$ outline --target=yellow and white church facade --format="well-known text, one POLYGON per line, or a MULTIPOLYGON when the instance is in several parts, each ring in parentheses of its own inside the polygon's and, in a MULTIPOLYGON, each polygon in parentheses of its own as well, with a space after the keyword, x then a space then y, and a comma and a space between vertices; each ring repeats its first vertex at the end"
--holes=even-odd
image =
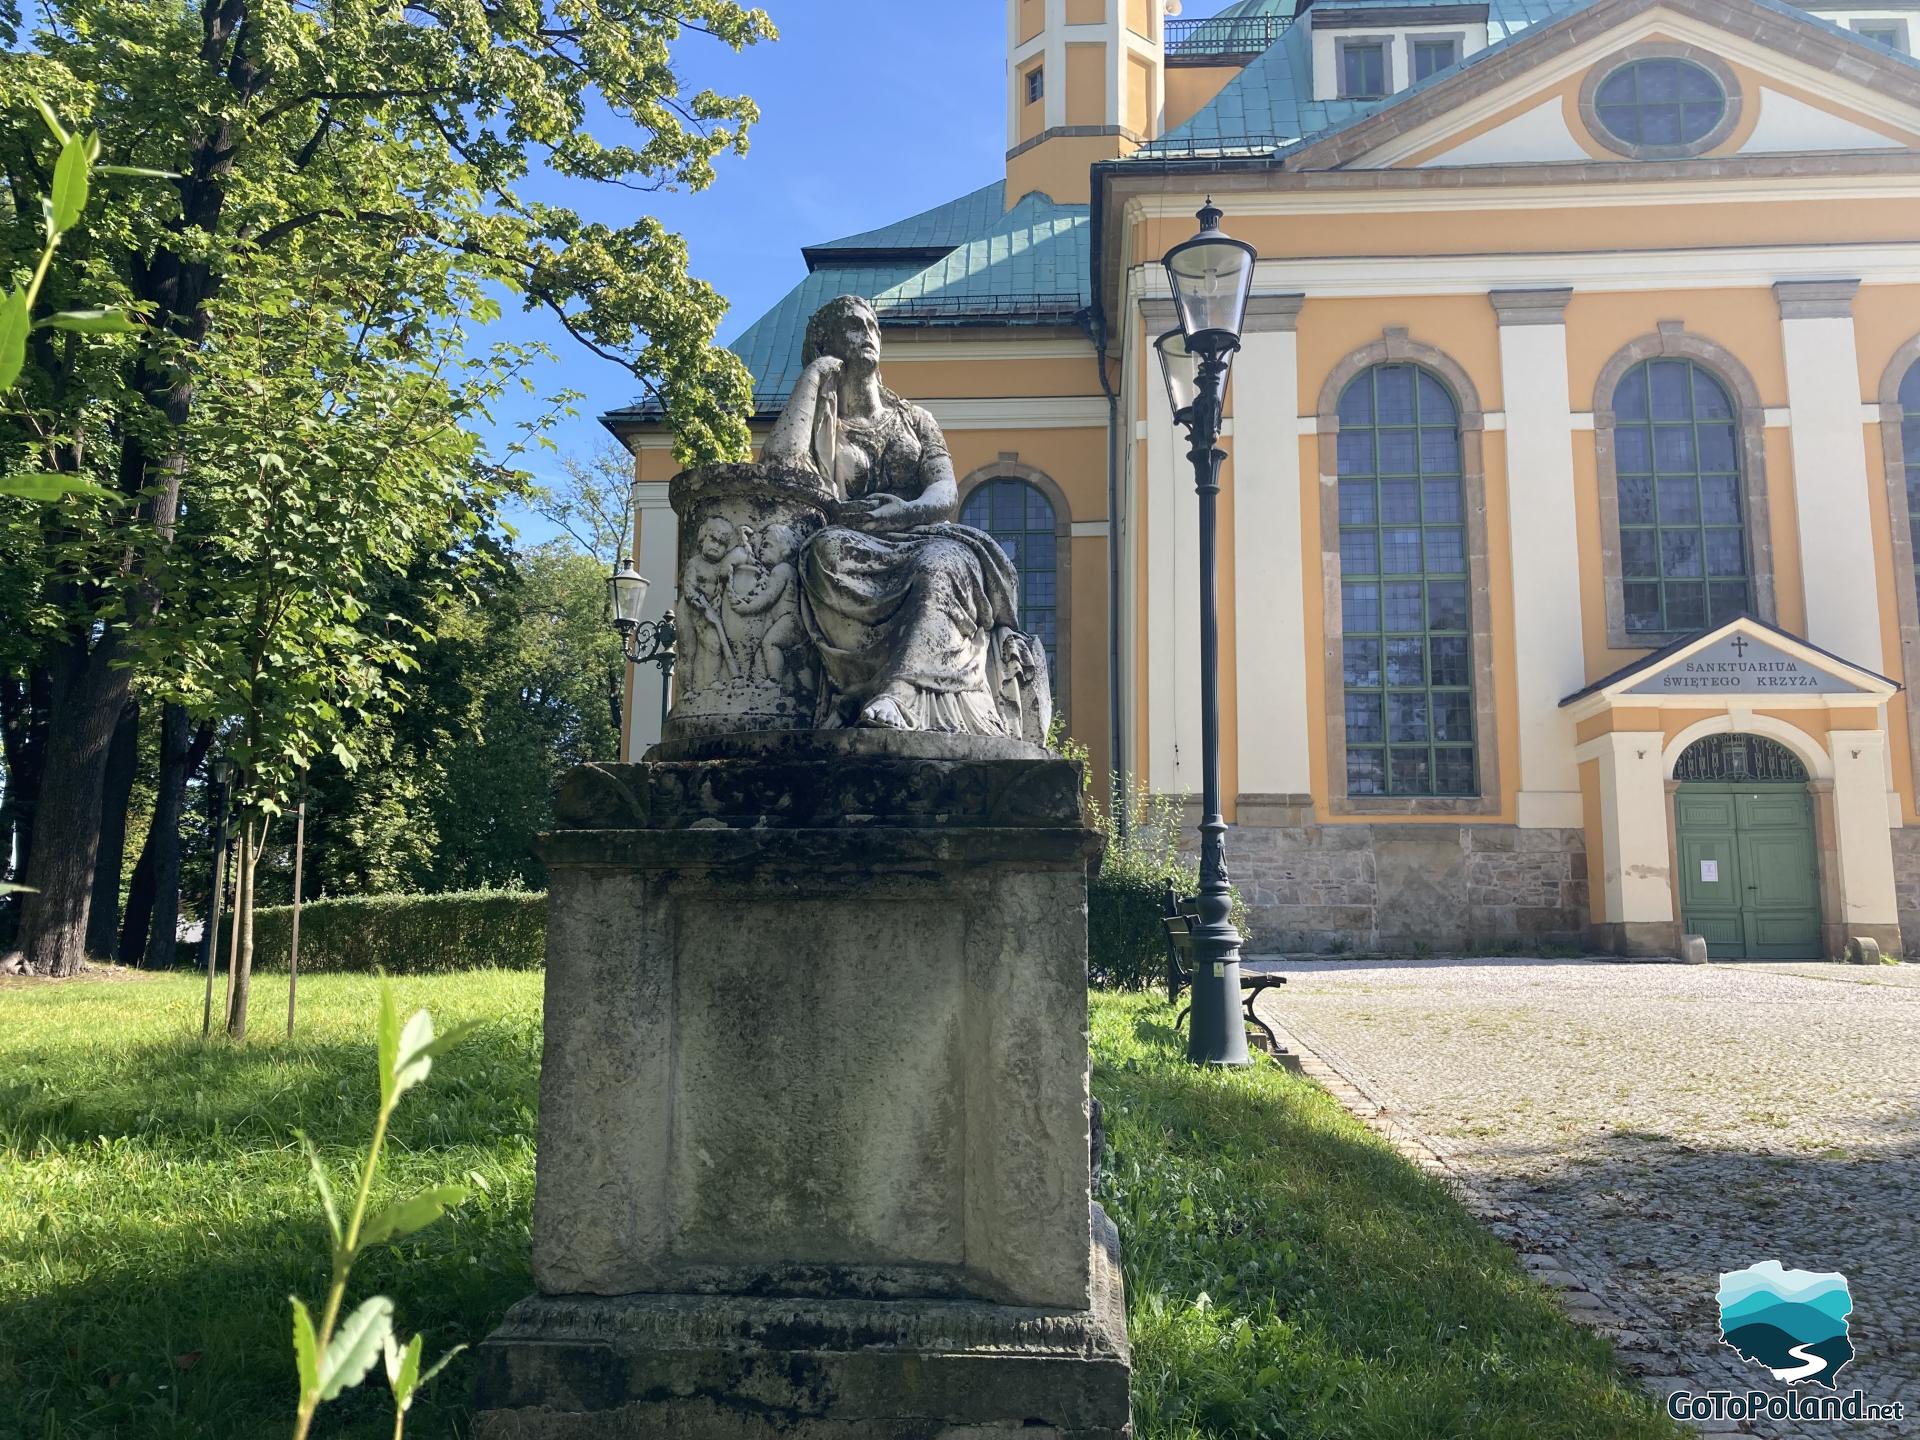
MULTIPOLYGON (((733 343, 753 372, 762 435, 796 379, 805 316, 837 293, 868 295, 883 321, 887 383, 941 421, 962 483, 962 519, 995 533, 1021 568, 1023 626, 1050 642, 1057 707, 1094 762, 1171 796, 1199 790, 1197 515, 1191 470, 1151 353, 1173 320, 1161 259, 1209 195, 1261 257, 1227 404, 1220 577, 1224 786, 1232 876, 1251 906, 1250 950, 1451 950, 1558 943, 1661 956, 1700 933, 1715 958, 1833 956, 1858 936, 1895 955, 1920 942, 1920 570, 1920 2, 1751 0, 1246 0, 1203 18, 1162 0, 1007 0, 1006 167, 946 205, 878 230, 804 246, 805 279, 733 343)), ((637 406, 604 417, 635 455, 637 551, 643 573, 673 574, 672 436, 637 406)), ((655 738, 657 671, 632 676, 631 753, 655 738)))

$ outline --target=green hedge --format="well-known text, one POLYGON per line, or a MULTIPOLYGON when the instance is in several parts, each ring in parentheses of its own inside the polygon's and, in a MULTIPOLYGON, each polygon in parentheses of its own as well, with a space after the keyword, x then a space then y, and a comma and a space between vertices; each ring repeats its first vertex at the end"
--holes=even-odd
MULTIPOLYGON (((430 895, 394 894, 316 900, 302 907, 301 972, 429 974, 484 968, 527 970, 543 968, 547 896, 542 892, 473 891, 430 895)), ((1089 983, 1104 989, 1141 990, 1160 983, 1166 966, 1161 897, 1170 877, 1179 895, 1191 895, 1197 885, 1195 861, 1177 850, 1178 818, 1170 805, 1136 796, 1132 826, 1124 840, 1111 835, 1103 862, 1088 886, 1089 983)), ((265 971, 286 969, 291 927, 291 907, 262 907, 255 916, 255 966, 265 971)))
MULTIPOLYGON (((379 967, 393 974, 432 974, 482 968, 531 970, 543 968, 547 896, 542 892, 473 891, 426 895, 398 894, 320 899, 302 907, 300 967, 302 974, 328 972, 368 973, 379 967)), ((255 966, 261 969, 286 969, 291 929, 291 907, 260 908, 255 915, 255 966)))
MULTIPOLYGON (((1122 837, 1110 822, 1111 809, 1093 808, 1093 823, 1106 833, 1107 845, 1102 864, 1089 884, 1088 909, 1089 982, 1097 988, 1140 991, 1160 984, 1165 976, 1167 939, 1163 923, 1165 889, 1170 880, 1178 897, 1192 896, 1198 888, 1198 858, 1178 849, 1183 835, 1181 808, 1169 799, 1148 794, 1143 787, 1134 787, 1129 798, 1129 827, 1122 837)), ((1235 891, 1233 920, 1247 934, 1247 916, 1243 898, 1235 891)))
POLYGON ((1123 860, 1118 865, 1109 860, 1090 881, 1088 897, 1088 959, 1090 984, 1097 988, 1138 991, 1158 985, 1165 976, 1166 936, 1162 922, 1164 879, 1172 873, 1177 894, 1191 895, 1198 881, 1193 866, 1145 866, 1123 860))

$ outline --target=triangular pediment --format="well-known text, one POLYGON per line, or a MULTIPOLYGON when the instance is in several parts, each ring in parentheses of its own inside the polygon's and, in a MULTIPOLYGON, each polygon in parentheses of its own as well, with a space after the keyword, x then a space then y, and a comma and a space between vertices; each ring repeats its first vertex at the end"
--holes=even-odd
POLYGON ((1526 165, 1629 164, 1642 157, 1603 134, 1590 83, 1638 48, 1700 56, 1733 90, 1730 124, 1703 152, 1722 162, 1785 154, 1920 151, 1920 65, 1805 13, 1752 0, 1596 0, 1472 57, 1449 76, 1415 89, 1371 116, 1294 152, 1289 169, 1452 169, 1526 165))
POLYGON ((1751 617, 1743 616, 1704 634, 1666 647, 1586 688, 1561 703, 1579 714, 1609 708, 1614 704, 1668 703, 1704 708, 1730 701, 1746 706, 1880 704, 1901 688, 1883 675, 1751 617))

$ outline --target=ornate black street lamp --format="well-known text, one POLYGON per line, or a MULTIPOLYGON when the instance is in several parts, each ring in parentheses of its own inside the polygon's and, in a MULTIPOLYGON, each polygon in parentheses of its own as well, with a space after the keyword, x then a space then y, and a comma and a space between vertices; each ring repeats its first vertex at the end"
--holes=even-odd
POLYGON ((644 622, 640 619, 650 582, 635 569, 632 558, 627 556, 608 581, 614 628, 620 633, 624 655, 632 665, 655 664, 662 673, 660 720, 663 734, 670 709, 677 633, 673 611, 668 608, 656 622, 644 622))
POLYGON ((1192 930, 1193 975, 1188 1057, 1194 1064, 1245 1065, 1249 1060, 1240 1005, 1239 954, 1242 938, 1231 920, 1231 886, 1225 860, 1220 784, 1216 562, 1218 474, 1226 453, 1218 448, 1227 375, 1241 336, 1257 253, 1252 245, 1229 238, 1218 226, 1223 214, 1209 199, 1198 213, 1200 233, 1169 251, 1164 259, 1181 328, 1158 337, 1156 345, 1175 420, 1188 431, 1199 504, 1200 648, 1203 791, 1198 922, 1192 930))

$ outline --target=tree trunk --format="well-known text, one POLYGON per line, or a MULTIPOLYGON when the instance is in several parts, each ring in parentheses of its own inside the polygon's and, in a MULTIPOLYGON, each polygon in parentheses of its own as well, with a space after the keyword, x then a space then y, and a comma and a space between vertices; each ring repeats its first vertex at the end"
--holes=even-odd
POLYGON ((162 712, 158 779, 154 817, 133 876, 118 948, 121 964, 167 970, 175 966, 180 898, 181 849, 180 824, 185 805, 186 786, 199 769, 212 741, 212 726, 203 725, 192 731, 184 709, 170 704, 162 712))
POLYGON ((221 904, 224 891, 227 850, 227 826, 226 795, 223 788, 215 799, 215 843, 212 872, 212 895, 208 914, 204 923, 202 944, 206 967, 206 982, 203 1012, 203 1038, 211 1034, 212 1001, 219 946, 219 926, 221 918, 221 904))
POLYGON ((230 987, 228 1034, 234 1042, 244 1041, 246 1035, 254 944, 254 896, 258 864, 265 847, 269 820, 262 814, 258 821, 259 842, 255 842, 256 823, 250 817, 241 829, 237 856, 239 870, 236 880, 233 951, 229 961, 230 987))
POLYGON ((289 1041, 293 1040, 295 1027, 300 927, 303 893, 303 879, 306 814, 306 800, 302 798, 297 812, 292 887, 291 929, 288 970, 289 982, 287 1037, 289 1041))
POLYGON ((116 956, 128 810, 139 761, 139 701, 130 697, 123 707, 110 743, 104 778, 98 848, 86 936, 86 949, 88 956, 109 961, 116 956))
MULTIPOLYGON (((128 895, 115 954, 118 964, 136 968, 144 962, 146 934, 154 911, 155 891, 155 853, 157 830, 151 826, 128 883, 128 895)), ((162 818, 160 805, 157 800, 153 825, 157 827, 162 818)), ((160 780, 165 781, 164 756, 161 763, 160 780)))
POLYGON ((118 635, 110 629, 89 653, 82 642, 69 642, 55 670, 52 708, 34 827, 34 847, 25 882, 30 889, 23 906, 18 948, 29 972, 53 976, 74 975, 82 965, 100 836, 100 824, 108 751, 131 685, 129 670, 113 663, 121 653, 118 635))
POLYGON ((241 920, 245 889, 248 820, 244 811, 233 842, 231 865, 231 887, 228 949, 223 1007, 224 1024, 231 1035, 234 1021, 236 982, 241 920))
MULTIPOLYGON (((42 775, 51 696, 51 677, 43 667, 31 667, 23 677, 12 672, 0 674, 0 751, 6 766, 6 788, 0 804, 0 873, 6 879, 22 883, 32 852, 34 814, 42 775)), ((19 922, 23 897, 0 906, 0 955, 10 950, 19 922)))

